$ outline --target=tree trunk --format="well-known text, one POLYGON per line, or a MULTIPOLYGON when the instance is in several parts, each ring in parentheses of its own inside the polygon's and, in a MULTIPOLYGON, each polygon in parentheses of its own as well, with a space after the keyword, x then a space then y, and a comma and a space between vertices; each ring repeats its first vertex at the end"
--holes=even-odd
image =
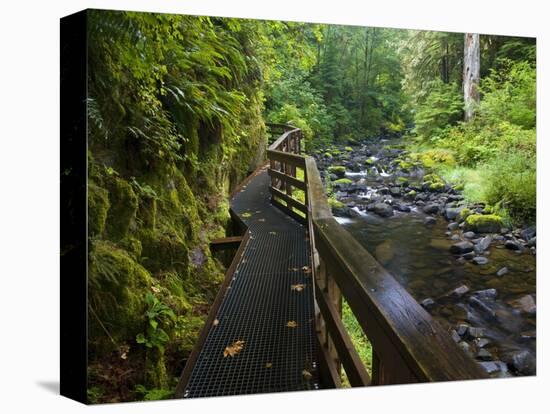
POLYGON ((465 110, 465 121, 470 121, 474 116, 475 105, 479 102, 480 61, 480 45, 479 34, 466 33, 464 40, 464 55, 463 78, 463 86, 465 110))

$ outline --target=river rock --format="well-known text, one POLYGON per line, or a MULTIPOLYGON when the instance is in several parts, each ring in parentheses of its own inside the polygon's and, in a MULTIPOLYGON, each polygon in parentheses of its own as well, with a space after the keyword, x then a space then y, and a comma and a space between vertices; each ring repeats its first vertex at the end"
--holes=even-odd
POLYGON ((458 325, 456 330, 457 332, 460 336, 464 336, 466 333, 469 327, 469 325, 463 323, 458 325))
POLYGON ((396 197, 400 196, 401 192, 401 188, 399 187, 391 187, 389 190, 389 191, 391 195, 396 197))
POLYGON ((460 240, 460 236, 457 234, 455 234, 451 236, 451 240, 455 241, 459 241, 460 240))
POLYGON ((536 235, 536 226, 531 226, 524 229, 520 232, 521 237, 526 241, 530 240, 532 238, 536 235))
MULTIPOLYGON (((451 221, 457 218, 460 214, 464 207, 458 207, 456 208, 446 208, 444 212, 444 215, 447 220, 451 221)), ((452 197, 451 195, 449 198, 449 200, 451 196, 452 197)))
POLYGON ((475 256, 475 252, 472 251, 467 253, 466 253, 462 255, 463 258, 467 260, 472 260, 476 255, 475 256))
POLYGON ((424 225, 431 226, 431 225, 435 225, 437 221, 434 217, 426 217, 424 220, 424 225))
POLYGON ((517 300, 512 302, 512 305, 517 308, 522 312, 527 314, 532 315, 536 314, 536 303, 532 295, 526 295, 517 300))
POLYGON ((377 214, 383 217, 389 217, 394 215, 392 206, 389 205, 385 203, 375 203, 373 207, 373 211, 377 214))
POLYGON ((495 299, 497 295, 497 290, 493 288, 488 289, 480 290, 474 292, 473 295, 485 299, 495 299))
POLYGON ((449 231, 454 231, 458 229, 458 223, 456 222, 453 222, 449 223, 447 227, 449 231))
POLYGON ((507 353, 502 356, 502 359, 517 372, 523 375, 532 375, 536 373, 536 362, 535 358, 532 353, 528 350, 518 350, 507 353))
POLYGON ((484 251, 488 249, 492 241, 492 237, 490 236, 485 236, 474 246, 474 250, 475 250, 477 254, 480 254, 484 252, 484 251))
POLYGON ((509 273, 509 269, 507 267, 503 267, 497 271, 496 275, 500 277, 504 276, 505 274, 509 273))
POLYGON ((431 308, 435 305, 435 301, 431 298, 426 298, 420 302, 420 305, 426 309, 430 309, 431 308))
POLYGON ((405 204, 397 204, 393 207, 397 210, 401 212, 407 212, 407 213, 411 211, 411 207, 405 204))
POLYGON ((527 245, 529 247, 536 247, 536 237, 532 237, 534 238, 529 239, 527 245))
POLYGON ((476 338, 474 342, 476 346, 478 349, 483 348, 489 344, 490 342, 490 340, 486 338, 476 338))
POLYGON ((462 241, 452 245, 450 248, 451 253, 456 254, 462 254, 470 252, 472 252, 474 248, 474 246, 471 242, 467 241, 462 241))
POLYGON ((475 233, 471 231, 470 231, 463 233, 463 237, 469 239, 473 239, 475 237, 475 233))
POLYGON ((469 288, 465 285, 461 285, 453 290, 446 295, 458 298, 461 297, 469 291, 469 288))
POLYGON ((487 361, 489 361, 493 359, 493 357, 491 353, 487 350, 483 348, 480 348, 476 354, 476 358, 480 360, 487 361))
POLYGON ((494 361, 485 361, 483 362, 479 362, 479 365, 484 369, 487 374, 492 374, 500 371, 498 363, 497 365, 494 361))
POLYGON ((479 327, 474 327, 470 326, 468 329, 468 335, 473 338, 480 338, 484 336, 485 335, 485 331, 483 328, 479 327))
POLYGON ((427 204, 423 209, 424 213, 429 214, 434 214, 438 213, 439 209, 439 205, 437 204, 427 204))
POLYGON ((461 337, 460 336, 457 332, 458 331, 452 330, 451 332, 451 336, 454 342, 457 343, 461 341, 461 337))
POLYGON ((474 263, 477 265, 484 265, 488 263, 490 261, 485 257, 481 256, 477 256, 473 258, 472 261, 474 263))
POLYGON ((517 241, 511 240, 507 240, 504 246, 508 249, 512 250, 517 251, 521 250, 522 247, 521 246, 517 241))
POLYGON ((496 316, 495 311, 492 309, 485 303, 477 297, 472 295, 469 299, 470 304, 474 307, 476 308, 487 317, 491 318, 495 318, 496 316))

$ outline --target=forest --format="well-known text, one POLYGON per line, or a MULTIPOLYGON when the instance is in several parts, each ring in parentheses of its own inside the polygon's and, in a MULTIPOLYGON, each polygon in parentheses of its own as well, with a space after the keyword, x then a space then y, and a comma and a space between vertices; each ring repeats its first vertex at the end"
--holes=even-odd
MULTIPOLYGON (((441 183, 460 192, 469 205, 483 205, 484 211, 508 228, 521 229, 536 223, 536 39, 515 37, 303 23, 108 11, 89 11, 88 139, 89 279, 89 402, 108 402, 170 398, 184 364, 196 340, 224 274, 224 265, 209 252, 209 240, 224 236, 230 224, 228 197, 231 191, 264 160, 267 143, 266 123, 283 123, 302 128, 306 152, 329 162, 343 152, 353 151, 366 142, 395 142, 402 155, 394 161, 403 169, 422 168, 430 177, 429 184, 435 188, 441 183), (467 79, 465 67, 479 67, 479 74, 467 79)), ((343 205, 336 197, 336 189, 346 184, 332 161, 334 194, 329 194, 334 212, 343 205)), ((353 335, 358 343, 366 340, 357 332, 353 335)), ((351 330, 359 331, 352 319, 348 321, 351 330)))

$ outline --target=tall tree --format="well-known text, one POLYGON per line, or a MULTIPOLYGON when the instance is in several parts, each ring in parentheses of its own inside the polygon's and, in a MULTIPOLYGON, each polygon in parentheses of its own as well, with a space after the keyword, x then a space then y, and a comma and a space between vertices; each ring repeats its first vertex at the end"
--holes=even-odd
POLYGON ((465 121, 469 121, 473 118, 475 106, 479 101, 480 61, 480 41, 479 34, 466 33, 464 39, 464 55, 463 78, 463 87, 465 110, 465 121))

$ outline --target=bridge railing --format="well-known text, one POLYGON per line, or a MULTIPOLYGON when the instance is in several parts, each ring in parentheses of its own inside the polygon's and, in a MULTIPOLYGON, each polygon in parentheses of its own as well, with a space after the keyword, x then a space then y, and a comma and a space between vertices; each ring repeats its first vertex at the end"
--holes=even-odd
POLYGON ((273 204, 294 218, 308 226, 312 257, 312 275, 315 286, 316 322, 317 336, 321 359, 321 376, 326 386, 341 387, 341 370, 343 366, 351 386, 394 384, 487 378, 486 374, 475 361, 457 346, 447 331, 428 314, 412 297, 332 216, 315 161, 312 157, 303 155, 301 145, 302 135, 300 130, 286 125, 280 136, 269 147, 267 153, 271 183, 270 188, 273 204), (344 298, 372 346, 372 379, 367 371, 356 350, 342 320, 342 302, 344 298), (303 202, 293 195, 293 189, 304 190, 305 196, 303 202), (296 172, 303 169, 303 180, 296 172))

